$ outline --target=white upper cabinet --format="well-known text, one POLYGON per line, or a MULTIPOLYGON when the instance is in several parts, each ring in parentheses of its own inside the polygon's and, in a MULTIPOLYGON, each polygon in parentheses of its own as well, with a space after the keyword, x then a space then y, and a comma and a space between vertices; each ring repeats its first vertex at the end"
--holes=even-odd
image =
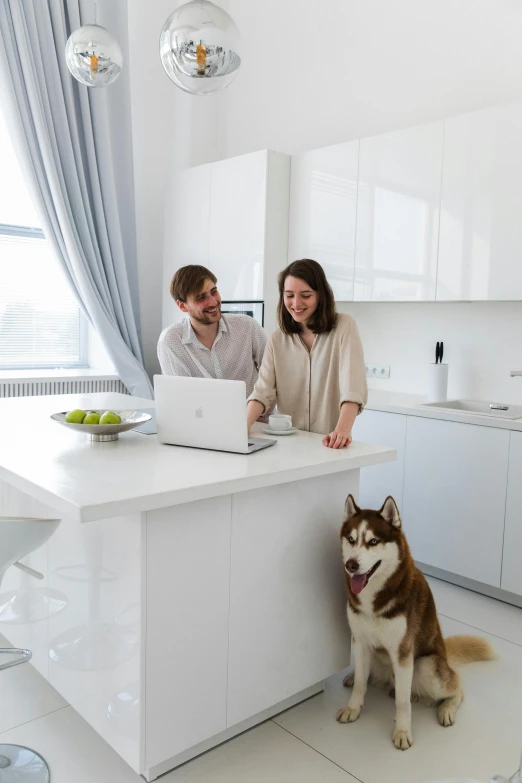
POLYGON ((429 301, 435 299, 441 175, 443 146, 443 122, 435 122, 360 140, 354 295, 355 301, 429 301))
POLYGON ((522 148, 522 104, 511 104, 446 119, 442 189, 437 296, 437 300, 507 300, 522 299, 522 148))
POLYGON ((292 156, 291 172, 288 262, 303 258, 310 258, 319 262, 323 267, 334 292, 335 299, 339 301, 353 301, 353 287, 359 140, 292 156))
POLYGON ((304 153, 291 157, 283 154, 265 150, 175 173, 167 198, 163 290, 163 326, 170 324, 180 316, 167 291, 175 270, 188 263, 206 264, 216 275, 223 300, 264 300, 267 331, 276 327, 277 275, 289 261, 307 257, 322 263, 337 301, 522 300, 522 102, 493 108, 304 153))

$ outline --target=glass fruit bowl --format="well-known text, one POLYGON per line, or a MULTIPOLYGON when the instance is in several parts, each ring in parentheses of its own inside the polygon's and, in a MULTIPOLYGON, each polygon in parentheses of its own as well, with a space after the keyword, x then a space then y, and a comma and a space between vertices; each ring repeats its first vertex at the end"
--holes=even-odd
MULTIPOLYGON (((51 415, 51 419, 71 429, 89 435, 91 440, 104 442, 117 440, 120 433, 128 431, 150 420, 152 416, 141 411, 131 410, 117 410, 111 409, 110 412, 118 415, 121 419, 121 423, 111 424, 87 424, 71 422, 66 422, 66 417, 70 412, 60 412, 51 415)), ((100 417, 108 411, 108 409, 86 409, 85 413, 92 413, 99 414, 100 417)))

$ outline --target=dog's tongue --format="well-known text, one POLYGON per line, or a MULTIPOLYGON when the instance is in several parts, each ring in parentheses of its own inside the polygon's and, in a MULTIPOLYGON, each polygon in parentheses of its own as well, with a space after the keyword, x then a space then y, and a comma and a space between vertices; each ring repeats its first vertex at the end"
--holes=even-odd
POLYGON ((358 574, 351 577, 351 581, 350 583, 352 592, 355 594, 359 594, 363 589, 365 585, 366 581, 366 573, 362 574, 358 574))

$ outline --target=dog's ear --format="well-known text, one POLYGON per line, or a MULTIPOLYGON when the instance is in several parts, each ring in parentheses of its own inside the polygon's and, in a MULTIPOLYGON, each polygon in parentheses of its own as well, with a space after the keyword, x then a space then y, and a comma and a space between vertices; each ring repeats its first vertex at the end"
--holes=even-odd
POLYGON ((345 507, 345 518, 346 520, 350 518, 360 511, 360 508, 358 507, 352 494, 349 494, 346 500, 345 507))
POLYGON ((379 513, 390 525, 398 529, 402 528, 402 524, 399 511, 396 503, 392 496, 388 496, 385 501, 379 513))

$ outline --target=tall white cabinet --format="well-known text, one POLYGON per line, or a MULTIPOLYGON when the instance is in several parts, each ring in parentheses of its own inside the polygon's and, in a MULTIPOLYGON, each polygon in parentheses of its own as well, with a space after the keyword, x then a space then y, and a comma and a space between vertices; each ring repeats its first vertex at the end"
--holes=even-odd
POLYGON ((259 152, 179 171, 173 177, 168 193, 163 272, 163 328, 181 318, 178 309, 169 292, 169 285, 175 270, 187 264, 198 263, 208 267, 217 276, 220 293, 224 300, 263 300, 265 304, 265 326, 269 332, 275 328, 275 312, 277 300, 277 274, 286 265, 288 241, 288 227, 290 156, 263 149, 259 152))
POLYGON ((288 257, 289 261, 310 257, 322 264, 333 290, 337 301, 349 301, 353 299, 353 286, 355 243, 359 141, 357 140, 292 156, 288 257))
POLYGON ((168 190, 166 207, 162 288, 162 329, 180 319, 181 314, 169 292, 170 282, 177 268, 186 264, 208 264, 209 260, 210 187, 210 166, 201 166, 196 168, 177 171, 173 182, 168 190))
POLYGON ((522 175, 522 104, 509 104, 450 118, 445 121, 444 162, 442 184, 437 296, 437 300, 522 300, 522 175))
POLYGON ((355 263, 354 297, 355 301, 423 301, 435 299, 440 192, 443 146, 443 122, 434 122, 360 140, 355 263))

